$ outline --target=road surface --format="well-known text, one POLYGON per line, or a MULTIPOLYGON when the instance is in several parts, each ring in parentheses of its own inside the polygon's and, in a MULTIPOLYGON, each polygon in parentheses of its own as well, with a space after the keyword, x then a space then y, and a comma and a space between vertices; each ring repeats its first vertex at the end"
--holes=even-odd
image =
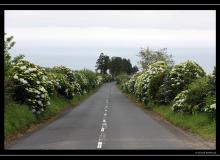
POLYGON ((155 149, 210 149, 207 145, 191 135, 187 135, 171 126, 164 125, 156 120, 146 113, 132 102, 120 92, 114 83, 106 83, 97 92, 84 101, 79 105, 58 119, 37 131, 25 137, 6 147, 6 149, 155 149))

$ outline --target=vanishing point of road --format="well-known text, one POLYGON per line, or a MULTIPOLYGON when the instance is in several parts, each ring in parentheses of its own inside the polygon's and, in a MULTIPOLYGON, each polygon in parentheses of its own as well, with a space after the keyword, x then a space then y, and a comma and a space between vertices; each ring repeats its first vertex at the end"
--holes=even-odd
POLYGON ((211 149, 207 144, 191 135, 187 134, 179 129, 169 124, 166 124, 156 119, 150 114, 145 112, 139 107, 120 92, 120 91, 116 86, 114 82, 104 84, 97 92, 69 111, 56 120, 52 122, 31 134, 26 136, 7 146, 6 149, 147 149, 211 149))

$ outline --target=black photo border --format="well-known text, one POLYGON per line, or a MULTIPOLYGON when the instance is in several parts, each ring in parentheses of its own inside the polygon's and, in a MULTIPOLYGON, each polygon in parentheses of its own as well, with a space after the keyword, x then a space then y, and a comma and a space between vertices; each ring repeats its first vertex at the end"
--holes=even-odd
MULTIPOLYGON (((1 126, 0 131, 0 156, 3 155, 154 155, 158 156, 173 155, 181 155, 206 156, 210 156, 219 155, 220 151, 219 152, 220 144, 220 140, 217 135, 219 134, 219 117, 218 117, 220 109, 217 108, 216 113, 217 111, 216 122, 216 150, 5 150, 4 147, 4 96, 2 96, 0 101, 2 102, 0 109, 0 120, 1 126)), ((193 4, 175 5, 170 4, 168 5, 148 5, 140 4, 142 5, 134 4, 108 4, 110 5, 104 4, 75 4, 69 5, 61 4, 63 5, 57 4, 42 4, 34 5, 30 4, 14 5, 6 5, 2 4, 0 7, 0 25, 1 32, 0 30, 1 38, 1 51, 3 54, 4 48, 4 11, 7 10, 216 10, 216 54, 218 49, 217 36, 218 25, 217 24, 218 11, 219 5, 191 5, 193 4)), ((2 74, 0 83, 2 88, 2 95, 4 94, 4 64, 0 63, 1 67, 2 74)), ((2 58, 0 62, 4 61, 3 60, 4 56, 1 54, 2 58)), ((217 60, 217 53, 216 55, 216 62, 217 60)), ((215 84, 218 86, 218 82, 215 84)), ((217 62, 216 65, 217 68, 217 62)))

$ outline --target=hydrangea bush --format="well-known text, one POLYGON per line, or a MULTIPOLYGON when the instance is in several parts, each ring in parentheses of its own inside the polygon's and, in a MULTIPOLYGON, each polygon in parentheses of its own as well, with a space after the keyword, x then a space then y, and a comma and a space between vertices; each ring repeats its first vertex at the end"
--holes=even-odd
POLYGON ((178 93, 179 93, 185 89, 186 89, 186 86, 190 84, 193 80, 198 79, 206 75, 203 69, 196 63, 188 60, 188 61, 185 62, 174 66, 171 70, 167 78, 164 82, 161 87, 162 87, 161 90, 164 91, 160 93, 164 95, 160 96, 165 98, 164 99, 163 102, 168 103, 172 101, 178 93))
POLYGON ((150 100, 155 100, 155 97, 158 91, 160 86, 163 82, 164 77, 167 73, 167 71, 168 67, 166 63, 162 61, 158 61, 158 62, 152 64, 147 67, 149 68, 145 71, 139 76, 138 76, 134 86, 135 94, 139 100, 140 100, 146 103, 150 100))
POLYGON ((131 94, 135 94, 135 91, 134 86, 138 76, 143 72, 137 72, 139 73, 135 73, 124 85, 124 91, 125 91, 131 94))
POLYGON ((191 112, 191 106, 187 105, 187 103, 185 103, 187 96, 188 90, 185 90, 183 91, 178 94, 177 95, 174 99, 174 102, 172 106, 172 110, 176 112, 191 112))
POLYGON ((65 97, 69 99, 72 99, 74 97, 75 93, 75 91, 74 93, 75 89, 74 85, 70 84, 67 79, 63 74, 57 74, 55 79, 56 85, 56 89, 59 94, 64 96, 65 97))
POLYGON ((11 77, 13 78, 13 87, 14 85, 13 92, 14 92, 13 97, 17 100, 23 102, 25 102, 31 106, 32 110, 32 112, 39 114, 45 110, 48 105, 50 105, 49 99, 50 100, 48 92, 45 88, 46 87, 48 83, 45 78, 45 71, 38 66, 31 63, 23 59, 19 59, 18 61, 11 63, 13 64, 12 73, 11 77))
POLYGON ((175 97, 172 108, 173 110, 174 111, 187 113, 202 112, 214 112, 215 110, 215 108, 211 105, 214 104, 215 104, 215 96, 210 95, 210 94, 208 91, 210 90, 209 85, 209 80, 207 77, 203 77, 194 81, 189 85, 188 84, 187 90, 185 90, 180 93, 175 97))
POLYGON ((76 84, 77 82, 80 86, 81 91, 82 93, 80 94, 86 94, 89 90, 89 82, 85 75, 84 74, 80 72, 76 72, 75 74, 76 78, 76 84))

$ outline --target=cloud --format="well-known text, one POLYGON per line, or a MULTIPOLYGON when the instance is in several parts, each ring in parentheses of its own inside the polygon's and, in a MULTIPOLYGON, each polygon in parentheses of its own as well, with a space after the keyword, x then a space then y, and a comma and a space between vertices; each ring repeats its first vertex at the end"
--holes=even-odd
POLYGON ((215 47, 215 31, 211 30, 184 30, 152 29, 137 28, 129 29, 101 27, 74 28, 71 27, 40 27, 36 28, 6 28, 6 32, 10 34, 14 35, 16 41, 35 46, 50 46, 57 45, 64 46, 87 47, 127 47, 143 47, 147 46, 158 47, 211 47, 211 48, 215 47))
POLYGON ((24 27, 55 27, 53 26, 62 27, 98 27, 125 28, 138 28, 143 27, 143 28, 166 29, 209 29, 215 29, 215 10, 67 10, 69 11, 63 10, 49 10, 28 10, 24 11, 20 10, 5 10, 5 23, 7 27, 23 28, 24 27))

